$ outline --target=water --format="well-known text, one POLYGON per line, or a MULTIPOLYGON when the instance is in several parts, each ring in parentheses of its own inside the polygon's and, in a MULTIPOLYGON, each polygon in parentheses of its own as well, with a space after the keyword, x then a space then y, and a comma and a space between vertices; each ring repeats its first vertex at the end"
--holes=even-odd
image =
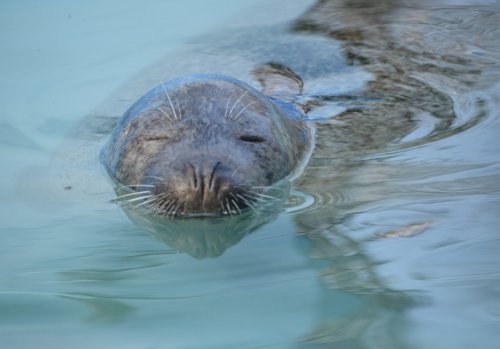
POLYGON ((499 232, 500 192, 500 83, 500 6, 494 1, 386 1, 376 6, 362 1, 257 1, 231 2, 226 0, 169 2, 62 2, 53 0, 42 5, 26 2, 0 4, 0 37, 2 56, 0 87, 1 116, 0 147, 2 164, 1 204, 0 348, 417 348, 499 348, 500 308, 499 232), (177 228, 189 234, 154 235, 132 222, 123 210, 108 201, 114 194, 94 157, 110 125, 137 96, 162 79, 190 73, 207 71, 222 72, 253 83, 249 71, 257 64, 271 60, 280 61, 294 68, 305 81, 305 95, 316 130, 317 147, 306 169, 294 183, 286 210, 252 226, 242 235, 223 234, 189 235, 190 225, 177 228))

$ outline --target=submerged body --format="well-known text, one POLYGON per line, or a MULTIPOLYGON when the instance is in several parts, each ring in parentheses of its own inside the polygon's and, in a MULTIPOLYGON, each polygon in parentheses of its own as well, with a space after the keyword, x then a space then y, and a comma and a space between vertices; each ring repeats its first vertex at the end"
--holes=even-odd
POLYGON ((243 208, 253 207, 253 203, 263 196, 262 189, 288 177, 303 163, 311 147, 312 135, 300 110, 286 100, 302 88, 300 78, 286 70, 284 74, 270 74, 274 78, 268 81, 261 73, 258 78, 269 92, 283 92, 283 99, 269 98, 243 82, 225 76, 212 74, 190 76, 163 83, 142 96, 119 120, 101 154, 101 160, 109 174, 120 187, 128 188, 131 192, 126 195, 137 204, 168 215, 225 214, 240 213, 243 208))

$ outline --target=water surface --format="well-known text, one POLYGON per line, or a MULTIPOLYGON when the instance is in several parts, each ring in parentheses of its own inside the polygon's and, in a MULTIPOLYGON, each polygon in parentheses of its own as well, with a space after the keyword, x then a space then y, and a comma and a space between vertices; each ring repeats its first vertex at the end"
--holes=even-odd
POLYGON ((0 149, 2 157, 0 257, 0 347, 10 348, 471 348, 498 348, 500 322, 499 289, 500 135, 500 7, 494 1, 386 1, 377 5, 363 1, 240 1, 139 2, 135 1, 96 3, 48 1, 43 6, 29 1, 0 5, 0 39, 4 64, 0 67, 1 113, 0 149), (302 175, 294 181, 287 205, 280 211, 242 229, 242 225, 219 225, 220 234, 200 234, 212 223, 171 225, 169 234, 152 234, 110 200, 115 193, 94 158, 111 125, 135 98, 161 80, 193 72, 224 72, 258 86, 249 73, 256 64, 275 60, 291 66, 305 81, 304 97, 317 138, 316 149, 302 175))

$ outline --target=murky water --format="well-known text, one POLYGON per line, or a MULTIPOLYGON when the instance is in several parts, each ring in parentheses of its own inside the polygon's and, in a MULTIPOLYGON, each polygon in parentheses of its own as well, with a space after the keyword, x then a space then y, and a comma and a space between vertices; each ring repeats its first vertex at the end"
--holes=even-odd
POLYGON ((43 4, 0 4, 0 39, 3 61, 0 71, 0 152, 2 156, 0 258, 0 348, 391 348, 499 348, 500 310, 500 141, 500 5, 493 1, 359 1, 258 1, 232 2, 225 0, 169 2, 62 2, 53 0, 43 4), (97 151, 113 122, 136 97, 160 80, 196 72, 222 72, 255 84, 249 72, 256 64, 275 60, 291 66, 306 82, 302 102, 307 104, 317 139, 316 149, 302 175, 294 181, 287 204, 281 210, 254 220, 171 222, 164 230, 148 229, 152 223, 109 202, 115 194, 96 160, 97 151))

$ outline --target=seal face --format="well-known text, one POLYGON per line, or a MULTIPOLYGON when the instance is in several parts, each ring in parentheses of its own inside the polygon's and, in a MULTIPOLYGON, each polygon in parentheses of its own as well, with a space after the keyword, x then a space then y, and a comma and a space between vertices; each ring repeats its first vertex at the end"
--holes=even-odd
POLYGON ((304 122, 303 114, 291 104, 268 97, 243 82, 221 75, 207 74, 185 77, 166 82, 154 88, 139 99, 119 120, 101 153, 101 160, 109 174, 121 188, 126 188, 131 191, 120 197, 160 213, 171 215, 227 214, 240 213, 243 208, 254 207, 254 203, 263 197, 261 190, 289 176, 304 159, 311 146, 311 132, 304 122))

